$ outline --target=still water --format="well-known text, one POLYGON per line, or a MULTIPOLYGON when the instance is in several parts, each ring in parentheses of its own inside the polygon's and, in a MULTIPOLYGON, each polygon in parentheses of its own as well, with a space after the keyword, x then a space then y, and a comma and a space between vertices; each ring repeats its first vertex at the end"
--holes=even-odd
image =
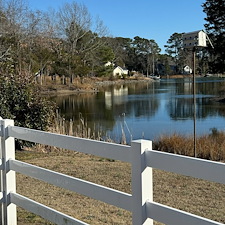
MULTIPOLYGON (((157 139, 160 135, 178 133, 185 135, 193 135, 193 117, 194 111, 192 89, 192 79, 167 79, 150 83, 137 83, 112 86, 106 86, 103 90, 96 93, 64 96, 58 96, 51 99, 58 104, 60 114, 67 120, 79 121, 81 117, 85 120, 90 128, 101 131, 105 136, 109 137, 118 143, 121 142, 122 133, 125 133, 128 144, 132 138, 133 140, 143 138, 152 140, 157 139)), ((196 78, 196 131, 197 135, 208 134, 214 128, 225 131, 225 103, 219 103, 209 99, 220 94, 222 88, 225 84, 223 79, 215 78, 196 78)))

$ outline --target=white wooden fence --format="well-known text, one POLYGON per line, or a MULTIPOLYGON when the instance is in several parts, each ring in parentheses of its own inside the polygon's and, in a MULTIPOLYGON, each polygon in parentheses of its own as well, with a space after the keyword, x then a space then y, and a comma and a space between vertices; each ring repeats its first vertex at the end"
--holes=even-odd
POLYGON ((56 134, 35 130, 14 126, 14 121, 0 119, 1 153, 1 197, 0 195, 2 222, 3 225, 17 225, 17 219, 16 206, 20 206, 26 210, 36 214, 54 223, 62 225, 76 225, 85 223, 25 197, 16 193, 16 188, 15 173, 18 172, 49 183, 87 196, 124 209, 132 212, 132 220, 134 225, 152 225, 154 220, 171 225, 215 225, 220 223, 201 217, 154 202, 153 195, 152 168, 160 169, 185 175, 225 184, 225 164, 216 162, 165 153, 152 150, 152 141, 143 140, 133 141, 130 146, 120 145, 56 134), (93 183, 39 167, 15 160, 15 153, 14 138, 20 139, 37 143, 49 145, 90 154, 102 157, 128 162, 132 164, 132 194, 129 194, 93 183))

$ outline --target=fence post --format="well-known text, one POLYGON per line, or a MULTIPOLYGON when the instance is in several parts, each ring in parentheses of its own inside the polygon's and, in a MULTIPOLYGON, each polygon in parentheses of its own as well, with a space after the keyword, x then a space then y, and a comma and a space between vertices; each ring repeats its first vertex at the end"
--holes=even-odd
POLYGON ((3 207, 2 200, 3 196, 2 191, 3 193, 2 182, 2 176, 3 172, 2 167, 3 169, 2 164, 2 137, 1 139, 2 135, 2 117, 0 117, 0 161, 1 159, 0 164, 1 164, 0 177, 0 190, 1 194, 0 199, 1 197, 0 210, 0 225, 2 225, 3 215, 3 207))
POLYGON ((3 195, 2 212, 2 225, 16 225, 17 223, 17 216, 16 205, 10 203, 9 193, 12 192, 16 192, 16 175, 14 171, 9 171, 8 168, 8 160, 11 159, 15 159, 15 145, 14 138, 12 137, 8 137, 7 126, 14 126, 14 121, 12 120, 7 120, 9 119, 4 120, 0 119, 1 131, 1 146, 0 144, 1 152, 2 165, 1 182, 1 191, 3 195))
POLYGON ((148 167, 146 167, 145 156, 144 152, 148 149, 148 150, 152 150, 152 141, 142 140, 138 140, 136 141, 132 141, 131 145, 132 155, 132 188, 133 208, 132 217, 133 225, 153 225, 153 220, 148 218, 147 217, 146 208, 146 204, 147 200, 149 201, 153 201, 153 191, 152 172, 152 168, 148 167))

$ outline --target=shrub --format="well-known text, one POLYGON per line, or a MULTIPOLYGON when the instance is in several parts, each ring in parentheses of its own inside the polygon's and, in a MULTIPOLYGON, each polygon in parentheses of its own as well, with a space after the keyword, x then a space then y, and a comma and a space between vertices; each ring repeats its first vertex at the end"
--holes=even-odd
MULTIPOLYGON (((0 115, 2 118, 13 119, 16 126, 21 126, 29 128, 43 130, 47 130, 51 123, 54 116, 54 105, 45 99, 40 97, 38 88, 27 78, 25 76, 15 75, 8 76, 1 76, 0 79, 0 115)), ((26 142, 19 141, 21 142, 16 141, 17 148, 21 149, 26 142)), ((25 145, 28 145, 27 141, 25 145)))

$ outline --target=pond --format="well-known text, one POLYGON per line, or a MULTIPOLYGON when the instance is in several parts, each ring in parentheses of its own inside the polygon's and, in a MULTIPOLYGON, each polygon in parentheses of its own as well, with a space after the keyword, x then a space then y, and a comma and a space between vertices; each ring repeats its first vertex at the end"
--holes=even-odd
MULTIPOLYGON (((120 144, 123 135, 125 136, 128 144, 132 138, 132 140, 143 138, 152 140, 156 139, 161 135, 177 133, 184 135, 193 135, 193 130, 194 124, 193 119, 194 111, 192 81, 189 77, 184 79, 164 79, 150 83, 137 83, 118 85, 113 85, 105 87, 100 92, 89 94, 79 94, 73 95, 52 97, 51 99, 56 102, 59 108, 59 113, 67 120, 71 119, 77 124, 81 119, 86 122, 87 126, 96 131, 101 131, 102 136, 110 138, 120 144)), ((196 78, 196 134, 199 135, 211 133, 211 129, 225 130, 225 104, 210 100, 215 96, 218 96, 225 84, 223 79, 217 78, 196 78)))

